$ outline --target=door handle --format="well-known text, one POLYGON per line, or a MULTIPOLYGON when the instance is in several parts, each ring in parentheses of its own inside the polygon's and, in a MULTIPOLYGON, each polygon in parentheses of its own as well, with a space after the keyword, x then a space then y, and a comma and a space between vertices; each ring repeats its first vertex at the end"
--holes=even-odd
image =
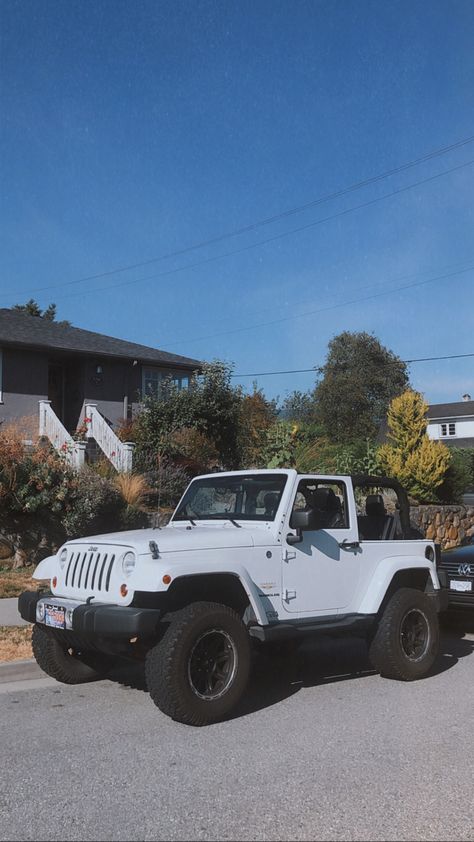
POLYGON ((339 543, 339 547, 342 549, 347 550, 355 550, 359 548, 360 546, 360 542, 358 541, 347 541, 347 539, 344 539, 343 541, 339 543))

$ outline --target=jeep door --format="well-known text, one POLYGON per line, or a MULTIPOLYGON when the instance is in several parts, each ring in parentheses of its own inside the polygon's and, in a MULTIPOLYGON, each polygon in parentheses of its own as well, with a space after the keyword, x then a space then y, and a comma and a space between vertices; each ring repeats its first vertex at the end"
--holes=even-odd
MULTIPOLYGON (((291 510, 317 512, 317 524, 322 527, 302 530, 300 543, 288 544, 284 538, 282 568, 282 604, 285 611, 292 613, 334 613, 347 607, 354 598, 359 580, 362 553, 358 543, 358 528, 352 486, 348 478, 323 479, 307 476, 299 479, 291 510)), ((291 514, 286 525, 291 526, 291 514)))

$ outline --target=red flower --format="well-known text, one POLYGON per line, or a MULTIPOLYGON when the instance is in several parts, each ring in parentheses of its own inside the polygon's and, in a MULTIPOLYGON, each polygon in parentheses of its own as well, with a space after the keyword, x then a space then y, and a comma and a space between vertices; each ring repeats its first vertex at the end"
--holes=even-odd
POLYGON ((111 457, 114 457, 116 455, 115 451, 112 451, 111 453, 111 457))

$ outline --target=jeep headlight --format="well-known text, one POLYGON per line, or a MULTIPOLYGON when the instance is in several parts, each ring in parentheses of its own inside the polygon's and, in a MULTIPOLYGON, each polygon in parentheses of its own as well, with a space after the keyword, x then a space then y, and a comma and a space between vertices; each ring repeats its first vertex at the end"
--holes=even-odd
POLYGON ((61 569, 63 569, 66 563, 67 557, 68 552, 66 547, 64 547, 61 551, 59 557, 59 564, 61 569))
POLYGON ((125 576, 130 576, 134 569, 136 564, 136 557, 134 552, 129 551, 124 554, 122 561, 122 569, 125 576))

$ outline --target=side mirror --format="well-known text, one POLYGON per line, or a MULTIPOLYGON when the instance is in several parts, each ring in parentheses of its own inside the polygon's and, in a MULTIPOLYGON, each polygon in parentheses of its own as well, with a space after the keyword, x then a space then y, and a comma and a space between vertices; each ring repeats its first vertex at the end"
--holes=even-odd
POLYGON ((308 530, 317 530, 322 528, 324 517, 323 513, 318 512, 313 509, 310 509, 305 511, 296 511, 292 513, 290 520, 290 527, 295 529, 308 530))
POLYGON ((313 508, 306 511, 296 511, 292 513, 290 520, 290 526, 292 529, 296 529, 296 535, 289 533, 286 540, 288 544, 294 544, 299 543, 303 540, 302 531, 314 531, 324 527, 324 517, 323 513, 315 511, 313 508))

